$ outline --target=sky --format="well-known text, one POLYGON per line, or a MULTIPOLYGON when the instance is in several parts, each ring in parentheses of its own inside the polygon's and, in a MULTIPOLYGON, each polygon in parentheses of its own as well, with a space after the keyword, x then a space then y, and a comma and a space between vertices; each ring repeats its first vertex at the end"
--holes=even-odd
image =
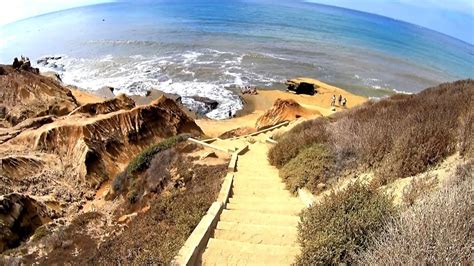
POLYGON ((309 0, 306 2, 311 2, 342 7, 381 15, 403 21, 418 25, 449 35, 474 45, 474 0, 309 0))
POLYGON ((39 15, 61 10, 82 6, 96 4, 106 2, 112 2, 112 0, 0 0, 0 26, 23 19, 39 15))
MULTIPOLYGON (((306 0, 312 2, 343 7, 377 14, 408 22, 432 29, 457 38, 472 44, 474 44, 474 0, 306 0)), ((1 4, 0 15, 0 26, 19 20, 38 15, 65 9, 81 6, 114 1, 112 0, 3 0, 1 4)))

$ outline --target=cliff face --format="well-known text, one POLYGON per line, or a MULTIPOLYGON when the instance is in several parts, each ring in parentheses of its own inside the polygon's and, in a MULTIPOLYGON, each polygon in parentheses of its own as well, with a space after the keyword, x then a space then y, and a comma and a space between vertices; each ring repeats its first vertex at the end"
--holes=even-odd
POLYGON ((203 133, 190 117, 183 112, 174 101, 163 97, 148 105, 136 107, 129 97, 122 96, 100 103, 85 105, 77 108, 70 91, 49 79, 29 72, 10 71, 7 67, 7 74, 0 77, 4 89, 0 98, 7 107, 8 113, 28 110, 25 103, 35 106, 34 110, 46 110, 53 115, 37 117, 41 112, 34 112, 25 116, 18 116, 14 127, 0 129, 0 194, 16 192, 37 196, 52 198, 60 204, 76 203, 93 197, 96 188, 104 181, 111 179, 142 149, 164 138, 183 133, 198 135, 203 133))
POLYGON ((0 66, 3 70, 0 76, 0 127, 9 127, 14 126, 27 119, 49 115, 58 115, 56 116, 66 115, 78 107, 76 100, 68 89, 64 88, 57 82, 50 78, 41 76, 31 72, 23 70, 16 70, 9 66, 0 66))

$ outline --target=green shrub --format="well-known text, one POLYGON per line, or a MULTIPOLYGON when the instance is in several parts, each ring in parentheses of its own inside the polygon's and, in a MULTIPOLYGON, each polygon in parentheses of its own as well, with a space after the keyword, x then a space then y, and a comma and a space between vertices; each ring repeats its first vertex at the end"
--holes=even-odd
POLYGON ((317 186, 320 183, 325 183, 331 176, 334 171, 333 167, 334 165, 334 158, 330 153, 328 148, 321 144, 316 144, 308 148, 307 148, 302 151, 294 158, 285 165, 280 171, 280 177, 284 180, 287 185, 287 188, 293 193, 297 192, 298 188, 306 187, 314 193, 319 192, 317 186))
POLYGON ((127 168, 127 173, 131 174, 144 171, 149 167, 151 161, 157 153, 170 148, 183 141, 187 140, 189 137, 186 135, 180 135, 171 137, 164 140, 157 144, 152 145, 147 148, 137 155, 129 164, 127 168))
POLYGON ((393 206, 392 199, 377 191, 367 186, 362 185, 358 182, 350 185, 345 189, 337 193, 333 193, 324 198, 320 204, 316 204, 304 211, 301 215, 301 221, 298 228, 298 236, 299 242, 302 248, 302 253, 297 260, 297 264, 304 265, 326 264, 353 263, 358 253, 366 249, 370 243, 371 236, 376 235, 382 231, 385 221, 394 215, 395 211, 393 206))

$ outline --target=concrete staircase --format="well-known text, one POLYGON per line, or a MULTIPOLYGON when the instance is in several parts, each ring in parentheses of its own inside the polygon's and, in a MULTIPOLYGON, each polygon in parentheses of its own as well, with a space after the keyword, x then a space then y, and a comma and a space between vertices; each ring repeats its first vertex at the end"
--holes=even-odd
POLYGON ((298 199, 294 197, 287 191, 278 174, 278 170, 269 164, 267 160, 267 152, 269 147, 261 140, 249 146, 248 152, 243 155, 239 156, 232 189, 232 196, 221 214, 217 226, 200 258, 200 262, 204 265, 288 265, 292 264, 299 253, 299 247, 297 243, 297 227, 299 220, 298 214, 304 207, 303 203, 298 199))

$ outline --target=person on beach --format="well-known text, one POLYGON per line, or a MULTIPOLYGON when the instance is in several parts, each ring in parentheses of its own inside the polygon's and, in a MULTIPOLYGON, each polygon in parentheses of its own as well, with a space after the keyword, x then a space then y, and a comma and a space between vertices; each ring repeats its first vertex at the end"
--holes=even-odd
POLYGON ((339 95, 338 101, 339 105, 340 107, 343 99, 342 95, 339 95))
POLYGON ((342 101, 342 105, 345 109, 346 108, 347 100, 345 97, 342 101))
POLYGON ((233 110, 229 109, 229 114, 228 112, 229 116, 229 119, 232 118, 232 111, 233 110))
POLYGON ((335 106, 336 99, 336 95, 333 95, 331 101, 331 106, 335 106))

